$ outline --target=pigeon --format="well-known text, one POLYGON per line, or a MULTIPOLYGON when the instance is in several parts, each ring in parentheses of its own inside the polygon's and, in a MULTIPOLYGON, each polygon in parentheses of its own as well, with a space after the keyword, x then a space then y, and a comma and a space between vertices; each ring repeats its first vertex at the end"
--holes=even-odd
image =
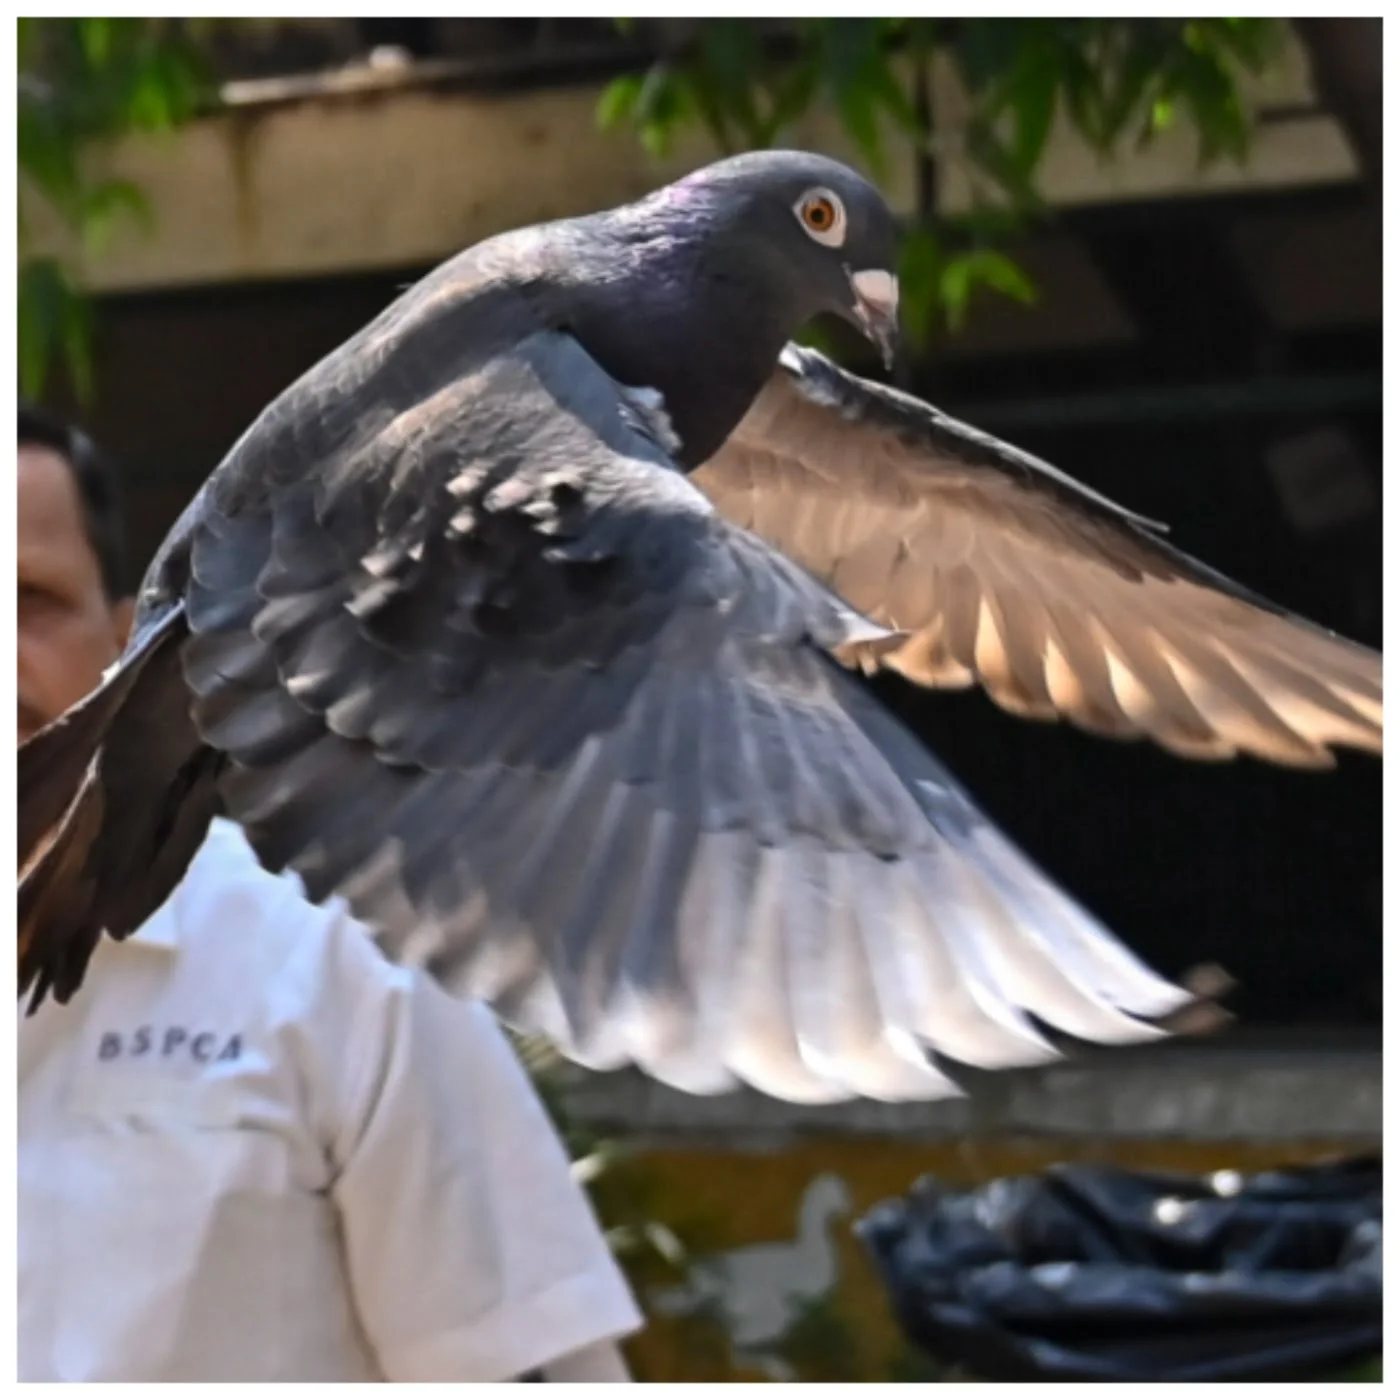
POLYGON ((168 896, 217 815, 239 823, 266 869, 296 872, 312 901, 342 898, 386 951, 598 1070, 628 1066, 695 1095, 749 1086, 790 1102, 933 1099, 960 1093, 957 1066, 993 1070, 1053 1060, 1068 1041, 1110 1046, 1163 1036, 1195 998, 1147 966, 1002 835, 950 773, 880 705, 862 674, 889 668, 922 686, 980 686, 1005 709, 1212 760, 1237 755, 1321 768, 1339 747, 1381 750, 1381 658, 1257 597, 1167 544, 1160 530, 1033 457, 793 343, 815 316, 844 317, 891 363, 898 335, 897 222, 877 189, 848 167, 813 153, 771 150, 716 162, 623 208, 501 234, 444 263, 272 402, 213 472, 162 544, 141 586, 132 641, 97 691, 20 750, 19 987, 31 1003, 72 998, 101 933, 124 938, 168 896))

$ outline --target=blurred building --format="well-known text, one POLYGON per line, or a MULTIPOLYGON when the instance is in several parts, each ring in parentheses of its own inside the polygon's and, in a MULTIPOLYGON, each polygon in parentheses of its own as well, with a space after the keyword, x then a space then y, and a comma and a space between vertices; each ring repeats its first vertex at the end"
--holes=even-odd
MULTIPOLYGON (((1218 961, 1240 982, 1232 1004, 1247 1029, 1213 1042, 1122 1054, 995 1082, 968 1105, 790 1110, 747 1097, 692 1101, 626 1077, 579 1084, 578 1107, 643 1137, 688 1208, 713 1214, 727 1243, 809 1244, 807 1254, 763 1256, 773 1268, 819 1266, 827 1220, 803 1222, 801 1201, 823 1171, 840 1175, 856 1210, 930 1169, 973 1178, 1070 1155, 1237 1167, 1380 1139, 1381 765, 1345 755, 1334 774, 1297 774, 1250 763, 1208 766, 1006 717, 978 695, 923 695, 891 680, 881 690, 1037 860, 1166 974, 1218 961), (745 1165, 748 1152, 768 1152, 761 1190, 745 1165)), ((1106 168, 1063 130, 1051 139, 1041 187, 1059 217, 1018 251, 1042 290, 1035 308, 983 299, 964 334, 942 339, 922 371, 922 390, 944 408, 1017 442, 1171 529, 1176 542, 1258 590, 1365 643, 1381 645, 1381 216, 1370 158, 1330 74, 1319 86, 1297 48, 1257 94, 1262 120, 1251 164, 1199 170, 1190 132, 1171 132, 1123 165, 1106 168)), ((223 55, 233 81, 226 110, 174 135, 125 141, 110 160, 149 194, 155 231, 124 234, 85 273, 101 296, 94 433, 128 464, 138 557, 145 558, 206 474, 266 402, 442 257, 499 229, 621 202, 714 154, 698 136, 655 165, 628 132, 599 135, 593 113, 602 82, 638 56, 601 21, 306 21, 243 37, 223 55)), ((815 117, 800 140, 848 156, 830 117, 815 117)), ((856 1329, 879 1332, 878 1303, 852 1295, 856 1329)), ((657 1377, 686 1371, 658 1352, 649 1363, 657 1377)), ((944 84, 942 120, 957 120, 957 90, 944 84)), ((940 193, 954 208, 965 195, 951 173, 940 193)), ((895 179, 889 193, 907 207, 913 191, 895 179)))

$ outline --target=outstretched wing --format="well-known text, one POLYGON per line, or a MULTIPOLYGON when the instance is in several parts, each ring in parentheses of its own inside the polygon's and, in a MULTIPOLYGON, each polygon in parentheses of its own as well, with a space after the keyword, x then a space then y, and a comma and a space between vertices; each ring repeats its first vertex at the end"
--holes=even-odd
POLYGON ((789 345, 772 380, 728 442, 693 478, 730 520, 754 531, 825 581, 856 608, 911 637, 882 660, 922 685, 953 687, 980 684, 1006 710, 1037 718, 1065 717, 1090 730, 1120 737, 1145 736, 1184 756, 1221 759, 1243 751, 1281 763, 1328 767, 1334 744, 1379 751, 1382 744, 1381 657, 1260 599, 1167 544, 1155 528, 1027 454, 950 418, 915 398, 847 374, 817 353, 789 345))
POLYGON ((951 779, 828 655, 846 645, 888 645, 892 640, 754 537, 724 521, 669 460, 664 426, 563 334, 538 332, 506 351, 453 366, 446 342, 432 372, 403 361, 386 381, 400 390, 347 414, 342 396, 326 392, 339 427, 326 431, 314 380, 299 392, 292 423, 274 413, 237 451, 301 454, 298 471, 217 480, 192 528, 184 665, 203 739, 228 756, 221 792, 266 865, 298 869, 314 899, 338 890, 398 959, 420 963, 452 989, 489 998, 508 1019, 553 1036, 574 1057, 599 1066, 635 1061, 655 1076, 699 1093, 744 1080, 785 1099, 937 1097, 955 1091, 925 1050, 984 1067, 1036 1061, 1052 1053, 1027 1013, 1090 1041, 1137 1040, 1188 999, 1141 966, 992 829, 951 779))

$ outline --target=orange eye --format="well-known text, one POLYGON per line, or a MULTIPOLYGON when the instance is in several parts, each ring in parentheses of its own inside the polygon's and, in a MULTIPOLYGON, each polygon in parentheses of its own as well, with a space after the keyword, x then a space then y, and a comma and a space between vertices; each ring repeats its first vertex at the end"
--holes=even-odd
POLYGON ((803 220, 814 232, 826 233, 834 227, 837 217, 835 205, 830 199, 824 196, 812 196, 804 203, 802 211, 803 220))
POLYGON ((840 247, 844 241, 846 232, 846 212, 840 199, 827 188, 815 188, 807 191, 793 207, 795 213, 807 234, 816 241, 830 247, 840 247))

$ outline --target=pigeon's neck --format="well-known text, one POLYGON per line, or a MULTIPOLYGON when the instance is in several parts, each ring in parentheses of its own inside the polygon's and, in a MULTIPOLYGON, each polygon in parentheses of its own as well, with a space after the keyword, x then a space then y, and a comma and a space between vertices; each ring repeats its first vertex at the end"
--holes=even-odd
POLYGON ((687 469, 695 469, 715 453, 733 431, 773 372, 779 353, 801 321, 793 309, 775 302, 772 279, 762 278, 758 268, 717 267, 703 244, 658 237, 617 240, 611 250, 611 263, 601 284, 595 280, 580 300, 575 334, 612 377, 629 386, 655 389, 662 395, 671 424, 681 443, 680 460, 687 469))
POLYGON ((742 298, 735 298, 731 306, 716 308, 691 331, 672 320, 656 327, 650 386, 660 391, 673 427, 681 443, 681 463, 690 471, 713 456, 730 436, 770 378, 790 332, 780 324, 756 325, 742 298))

